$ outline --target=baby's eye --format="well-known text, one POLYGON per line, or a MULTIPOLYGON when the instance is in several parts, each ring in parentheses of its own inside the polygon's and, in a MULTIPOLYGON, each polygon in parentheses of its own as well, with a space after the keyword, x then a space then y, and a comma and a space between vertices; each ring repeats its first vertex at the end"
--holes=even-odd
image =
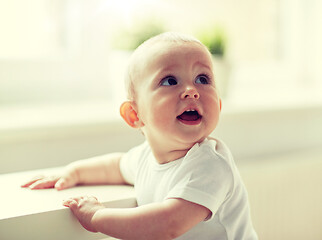
POLYGON ((196 78, 195 83, 200 84, 209 84, 210 82, 209 77, 205 75, 200 75, 196 78))
POLYGON ((169 77, 164 77, 166 78, 162 79, 160 85, 162 86, 166 86, 177 85, 177 79, 176 81, 175 77, 171 76, 167 76, 169 77))

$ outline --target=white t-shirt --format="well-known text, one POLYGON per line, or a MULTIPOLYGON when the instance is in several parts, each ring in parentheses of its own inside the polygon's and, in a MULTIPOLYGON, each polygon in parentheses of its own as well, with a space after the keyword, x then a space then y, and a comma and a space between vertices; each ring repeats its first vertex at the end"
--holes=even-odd
POLYGON ((200 144, 195 144, 188 152, 185 157, 166 164, 159 164, 154 157, 150 147, 146 142, 132 149, 122 157, 120 165, 121 173, 127 182, 134 184, 135 188, 138 205, 160 202, 170 198, 179 198, 202 205, 210 210, 212 214, 209 218, 199 224, 177 239, 205 240, 209 239, 250 240, 258 239, 256 233, 253 228, 249 211, 249 204, 246 190, 243 184, 230 152, 224 143, 217 139, 209 138, 200 144))

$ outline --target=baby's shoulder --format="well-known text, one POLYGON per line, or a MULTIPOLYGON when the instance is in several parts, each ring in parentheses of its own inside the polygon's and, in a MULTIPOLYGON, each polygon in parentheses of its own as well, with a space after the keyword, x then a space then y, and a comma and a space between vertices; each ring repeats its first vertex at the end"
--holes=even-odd
POLYGON ((231 152, 227 145, 221 140, 217 138, 211 137, 210 137, 205 140, 204 147, 207 148, 209 153, 215 156, 219 159, 223 160, 228 163, 230 164, 234 162, 232 153, 231 152))
POLYGON ((211 169, 221 169, 226 172, 231 170, 231 166, 233 162, 231 158, 231 155, 229 150, 221 140, 213 138, 206 138, 203 142, 192 147, 185 157, 183 164, 186 164, 197 170, 205 171, 211 169))

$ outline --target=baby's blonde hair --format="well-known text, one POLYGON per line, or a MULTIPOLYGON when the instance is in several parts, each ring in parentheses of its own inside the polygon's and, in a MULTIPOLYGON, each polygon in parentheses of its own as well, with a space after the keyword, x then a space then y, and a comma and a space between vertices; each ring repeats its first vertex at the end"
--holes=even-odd
POLYGON ((141 53, 148 50, 148 48, 152 46, 154 44, 162 41, 178 43, 196 43, 201 45, 205 47, 206 48, 198 39, 192 36, 176 32, 166 32, 155 36, 147 40, 140 45, 133 53, 130 59, 127 71, 125 77, 125 85, 128 99, 132 101, 135 100, 135 92, 136 94, 134 83, 134 74, 136 70, 136 67, 138 63, 137 59, 140 54, 141 53))

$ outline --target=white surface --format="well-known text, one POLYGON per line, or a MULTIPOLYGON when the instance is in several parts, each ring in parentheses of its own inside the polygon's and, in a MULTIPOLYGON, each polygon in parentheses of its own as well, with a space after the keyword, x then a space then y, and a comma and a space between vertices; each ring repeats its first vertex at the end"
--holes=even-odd
POLYGON ((56 239, 78 239, 100 239, 107 236, 100 234, 95 234, 88 232, 82 228, 75 217, 71 214, 70 210, 62 205, 62 201, 67 198, 72 196, 91 195, 96 196, 106 207, 132 207, 136 206, 136 202, 133 187, 129 186, 81 186, 61 191, 58 191, 54 189, 36 190, 21 188, 20 185, 31 178, 40 173, 49 172, 53 172, 59 169, 49 169, 34 171, 0 175, 0 183, 2 190, 2 195, 0 199, 0 240, 29 239, 56 239))

